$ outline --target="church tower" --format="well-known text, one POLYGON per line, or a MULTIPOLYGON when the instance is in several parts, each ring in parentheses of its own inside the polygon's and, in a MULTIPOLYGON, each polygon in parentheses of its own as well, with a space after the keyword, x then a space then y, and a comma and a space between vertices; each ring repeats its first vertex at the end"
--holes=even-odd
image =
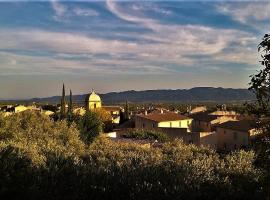
POLYGON ((87 95, 86 94, 85 104, 86 110, 91 110, 89 111, 94 110, 100 108, 101 108, 102 104, 101 103, 101 99, 99 95, 97 95, 93 90, 92 93, 87 95))

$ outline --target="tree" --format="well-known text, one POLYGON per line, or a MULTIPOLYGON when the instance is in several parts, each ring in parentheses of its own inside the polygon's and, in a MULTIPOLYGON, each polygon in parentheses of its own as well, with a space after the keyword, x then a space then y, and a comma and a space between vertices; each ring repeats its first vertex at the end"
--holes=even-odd
POLYGON ((120 114, 120 119, 119 124, 121 124, 129 120, 129 105, 127 99, 126 101, 124 109, 124 113, 121 109, 120 114))
POLYGON ((65 99, 65 86, 63 83, 62 94, 61 100, 61 104, 60 107, 61 105, 60 112, 60 119, 64 119, 66 115, 66 111, 65 104, 66 106, 65 99))
POLYGON ((125 119, 126 121, 129 120, 129 105, 127 100, 126 99, 125 110, 125 119))
POLYGON ((250 88, 249 89, 255 93, 256 97, 256 102, 248 105, 248 108, 251 113, 257 116, 257 121, 258 129, 263 133, 256 142, 254 146, 256 150, 257 156, 256 163, 259 167, 263 168, 266 172, 265 180, 264 185, 264 191, 267 193, 264 195, 270 197, 270 154, 270 34, 265 34, 261 42, 258 46, 258 52, 261 52, 261 56, 262 60, 260 62, 262 67, 257 74, 251 76, 250 88))
POLYGON ((71 121, 72 121, 73 113, 73 108, 72 95, 72 91, 70 90, 69 102, 68 109, 68 120, 71 121))
POLYGON ((82 137, 86 143, 89 143, 102 132, 103 132, 103 127, 104 125, 100 116, 98 113, 87 110, 85 114, 81 119, 79 123, 80 130, 82 137))

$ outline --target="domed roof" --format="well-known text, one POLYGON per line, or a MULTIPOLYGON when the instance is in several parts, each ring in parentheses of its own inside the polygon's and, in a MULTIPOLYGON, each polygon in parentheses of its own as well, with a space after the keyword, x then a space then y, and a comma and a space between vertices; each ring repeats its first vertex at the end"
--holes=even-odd
POLYGON ((92 93, 87 95, 86 97, 86 101, 93 102, 100 102, 101 100, 100 96, 98 95, 93 91, 92 92, 92 93))

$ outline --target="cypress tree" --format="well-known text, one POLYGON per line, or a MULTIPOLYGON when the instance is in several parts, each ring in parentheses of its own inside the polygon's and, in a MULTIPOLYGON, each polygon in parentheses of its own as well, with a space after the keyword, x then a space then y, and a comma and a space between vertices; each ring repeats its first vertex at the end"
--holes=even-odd
POLYGON ((124 118, 125 116, 125 121, 129 120, 129 107, 127 99, 126 102, 125 107, 125 111, 124 118))
POLYGON ((65 86, 63 83, 62 93, 61 102, 60 115, 60 119, 64 119, 66 114, 65 101, 65 86))
POLYGON ((72 91, 70 90, 69 102, 68 109, 68 118, 70 122, 72 119, 73 108, 72 95, 72 91))

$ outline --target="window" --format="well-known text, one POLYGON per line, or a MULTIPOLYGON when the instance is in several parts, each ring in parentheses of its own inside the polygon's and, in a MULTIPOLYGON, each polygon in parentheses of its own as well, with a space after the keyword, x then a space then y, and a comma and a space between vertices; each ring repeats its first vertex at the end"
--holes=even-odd
POLYGON ((96 108, 96 103, 94 103, 94 108, 96 108))
POLYGON ((172 122, 170 122, 170 127, 172 127, 172 122))
POLYGON ((181 121, 179 121, 179 127, 181 127, 181 121))
POLYGON ((152 128, 156 127, 155 126, 154 122, 153 124, 152 122, 152 128))

